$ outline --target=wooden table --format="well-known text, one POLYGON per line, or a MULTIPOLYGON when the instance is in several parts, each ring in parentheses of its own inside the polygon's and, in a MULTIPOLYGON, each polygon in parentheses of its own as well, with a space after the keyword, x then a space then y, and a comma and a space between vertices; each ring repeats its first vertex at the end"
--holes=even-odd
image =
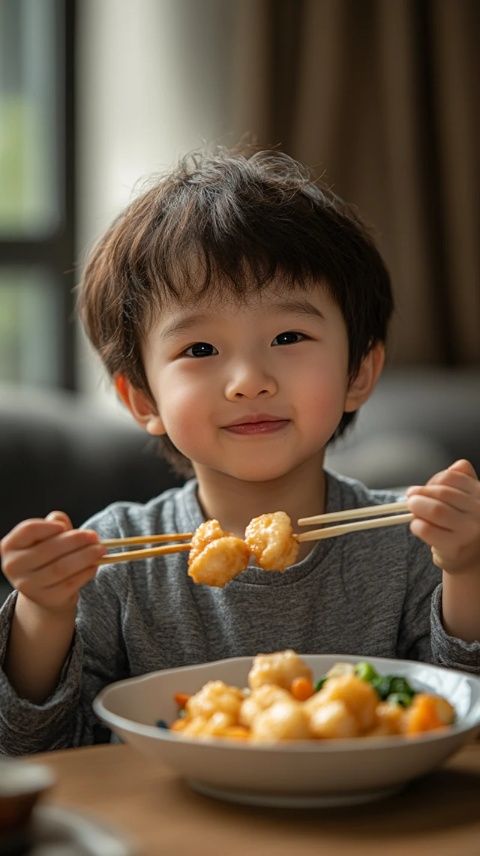
POLYGON ((173 772, 156 762, 144 758, 127 745, 106 745, 41 754, 29 759, 47 763, 58 776, 57 784, 46 802, 83 812, 88 816, 114 827, 136 846, 142 856, 270 856, 395 856, 478 856, 480 852, 480 741, 473 741, 460 751, 439 770, 412 784, 398 795, 357 807, 307 810, 278 810, 233 805, 197 795, 173 772))

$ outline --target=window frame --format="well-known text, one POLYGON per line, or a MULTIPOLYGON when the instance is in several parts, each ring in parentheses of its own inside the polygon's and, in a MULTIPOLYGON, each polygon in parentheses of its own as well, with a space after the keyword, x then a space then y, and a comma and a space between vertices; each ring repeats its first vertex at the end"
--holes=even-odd
POLYGON ((76 221, 76 103, 75 44, 76 0, 54 0, 55 42, 55 52, 52 58, 56 83, 55 161, 58 217, 50 233, 38 235, 25 233, 18 236, 0 234, 0 269, 31 266, 40 269, 52 284, 58 309, 59 326, 57 340, 57 361, 58 371, 55 385, 71 390, 77 389, 75 364, 76 344, 76 328, 74 323, 75 247, 76 221))

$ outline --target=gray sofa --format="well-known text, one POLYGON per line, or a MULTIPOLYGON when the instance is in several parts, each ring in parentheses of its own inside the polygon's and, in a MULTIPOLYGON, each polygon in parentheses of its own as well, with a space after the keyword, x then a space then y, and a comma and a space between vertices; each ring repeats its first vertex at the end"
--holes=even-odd
MULTIPOLYGON (((77 525, 112 501, 128 499, 142 501, 182 481, 156 453, 153 444, 133 422, 93 406, 82 398, 66 392, 41 390, 25 390, 4 386, 0 390, 0 538, 18 522, 30 516, 43 516, 56 507, 65 510, 77 525)), ((480 475, 480 371, 413 370, 387 372, 346 438, 339 441, 327 454, 327 465, 362 480, 371 487, 397 487, 425 481, 430 475, 460 457, 469 457, 480 475)), ((9 589, 0 574, 0 600, 9 589)))

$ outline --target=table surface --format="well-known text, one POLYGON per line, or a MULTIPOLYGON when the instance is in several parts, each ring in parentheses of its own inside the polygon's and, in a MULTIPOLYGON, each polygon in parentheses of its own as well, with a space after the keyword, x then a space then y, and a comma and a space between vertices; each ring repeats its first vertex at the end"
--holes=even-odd
POLYGON ((144 757, 128 745, 106 745, 39 754, 29 759, 49 764, 57 776, 57 784, 46 798, 45 803, 79 811, 91 819, 106 823, 132 843, 138 856, 169 854, 173 856, 254 856, 302 856, 309 853, 318 856, 386 856, 478 856, 480 852, 480 743, 477 739, 465 746, 439 769, 412 784, 396 795, 356 807, 298 810, 272 809, 235 805, 208 798, 195 793, 172 771, 158 762, 144 757))

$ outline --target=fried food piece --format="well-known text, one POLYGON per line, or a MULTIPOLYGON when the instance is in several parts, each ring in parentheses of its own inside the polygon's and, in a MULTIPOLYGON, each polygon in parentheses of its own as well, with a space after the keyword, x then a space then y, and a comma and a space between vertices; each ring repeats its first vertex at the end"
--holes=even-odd
POLYGON ((308 716, 310 729, 313 736, 320 739, 348 738, 357 737, 359 734, 359 727, 356 719, 345 703, 338 699, 325 702, 309 709, 305 707, 308 716))
POLYGON ((172 730, 181 732, 185 736, 202 738, 215 737, 233 737, 245 739, 246 731, 239 726, 239 711, 244 698, 244 692, 239 688, 225 684, 222 680, 208 682, 195 694, 190 697, 185 706, 185 716, 172 724, 172 730))
POLYGON ((210 543, 193 561, 189 562, 188 575, 198 584, 204 584, 215 587, 223 587, 247 567, 249 559, 249 551, 242 539, 232 536, 225 536, 210 543))
POLYGON ((378 703, 378 695, 371 685, 352 674, 345 674, 329 678, 321 690, 304 703, 311 715, 323 705, 335 701, 341 701, 353 717, 357 724, 358 733, 364 733, 376 725, 376 710, 378 703))
POLYGON ((272 706, 259 713, 253 720, 251 728, 251 741, 256 742, 269 742, 283 740, 296 740, 308 739, 312 736, 309 727, 309 720, 302 703, 290 699, 275 702, 272 706))
POLYGON ((284 511, 271 512, 252 519, 245 531, 245 541, 260 567, 268 571, 272 570, 283 571, 290 565, 295 563, 298 554, 299 546, 293 535, 293 530, 289 516, 284 511))
POLYGON ((191 539, 191 548, 189 554, 189 561, 193 561, 211 542, 230 534, 223 530, 218 520, 214 519, 209 519, 198 526, 191 539))
POLYGON ((259 566, 265 570, 284 570, 296 560, 299 547, 294 537, 290 519, 286 513, 281 511, 262 515, 252 520, 247 527, 245 533, 245 541, 222 529, 218 520, 214 519, 207 520, 198 527, 192 538, 188 561, 188 573, 195 583, 219 587, 223 587, 246 568, 252 553, 259 566))
POLYGON ((248 566, 250 553, 249 549, 242 539, 238 538, 223 530, 217 520, 211 519, 201 524, 197 529, 192 538, 188 561, 188 574, 196 583, 219 587, 223 587, 248 566))
POLYGON ((298 677, 305 677, 312 680, 312 671, 294 650, 288 649, 284 651, 265 655, 260 654, 255 657, 248 678, 249 686, 253 691, 264 684, 271 684, 289 690, 294 679, 298 677))
POLYGON ((179 721, 183 724, 181 729, 176 728, 173 730, 180 730, 183 736, 199 738, 206 737, 221 737, 225 736, 225 731, 233 726, 234 722, 229 715, 219 711, 207 719, 201 716, 191 717, 193 718, 179 721))
POLYGON ((201 717, 208 719, 216 713, 221 712, 230 716, 237 722, 241 705, 244 699, 244 693, 240 688, 226 684, 220 680, 207 682, 200 690, 189 698, 185 707, 186 713, 188 717, 201 717))
POLYGON ((387 701, 378 703, 376 710, 376 723, 372 730, 368 732, 366 736, 371 737, 398 735, 404 733, 406 726, 406 711, 401 705, 388 703, 387 701))
POLYGON ((257 716, 262 712, 280 701, 291 701, 291 697, 288 691, 278 686, 267 684, 263 684, 251 692, 242 703, 239 713, 239 720, 242 725, 250 727, 257 716))

